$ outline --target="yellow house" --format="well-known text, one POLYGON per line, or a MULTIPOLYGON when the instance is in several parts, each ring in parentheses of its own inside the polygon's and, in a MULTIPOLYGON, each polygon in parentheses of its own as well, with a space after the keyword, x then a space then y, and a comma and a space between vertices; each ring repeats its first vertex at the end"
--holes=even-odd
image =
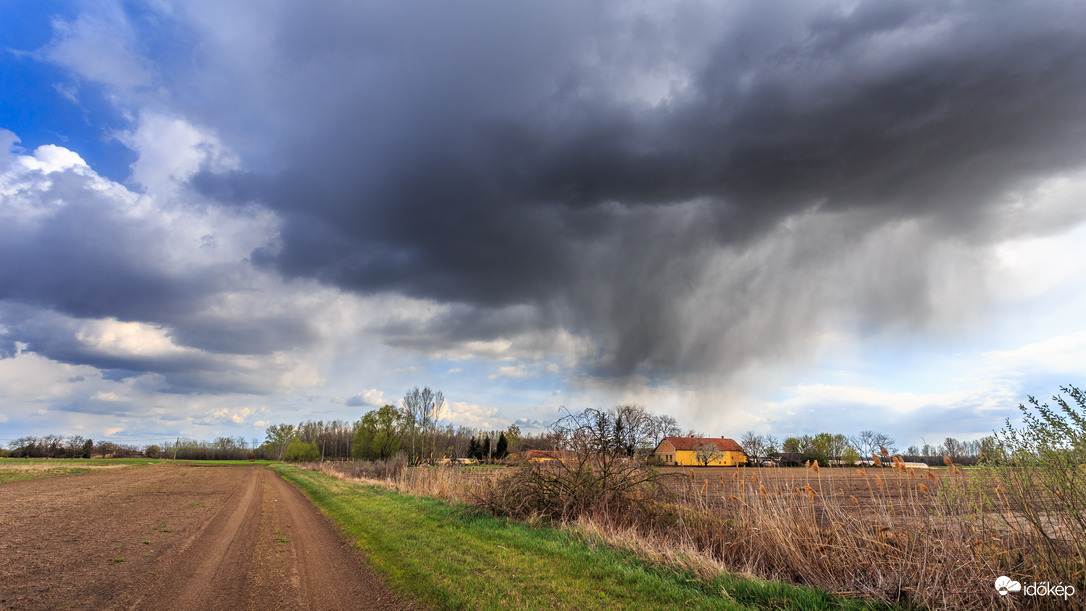
POLYGON ((741 446, 731 439, 721 438, 665 437, 658 445, 653 454, 666 465, 693 466, 706 465, 704 461, 699 459, 699 451, 704 460, 709 460, 706 466, 734 466, 743 465, 748 462, 747 457, 741 446))

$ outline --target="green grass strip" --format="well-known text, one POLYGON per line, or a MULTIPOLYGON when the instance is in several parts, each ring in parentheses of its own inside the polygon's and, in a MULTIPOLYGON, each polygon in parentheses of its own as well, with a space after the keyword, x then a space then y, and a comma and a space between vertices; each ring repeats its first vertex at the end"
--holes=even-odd
POLYGON ((73 468, 60 467, 56 468, 31 470, 0 470, 0 483, 33 479, 76 474, 90 471, 92 469, 86 468, 73 468))
POLYGON ((838 597, 819 590, 728 575, 707 581, 675 569, 654 565, 632 554, 603 545, 592 545, 562 529, 526 525, 485 515, 432 498, 403 495, 383 488, 347 483, 322 474, 286 465, 272 466, 307 495, 314 503, 341 525, 344 534, 367 552, 371 566, 385 575, 387 583, 402 594, 439 609, 672 609, 679 607, 698 609, 847 610, 885 609, 882 604, 838 597), (725 587, 731 599, 721 593, 725 587))
MULTIPOLYGON (((133 458, 117 459, 55 459, 33 458, 0 458, 0 483, 94 472, 94 467, 104 465, 121 465, 134 466, 172 462, 161 459, 133 458), (51 465, 47 468, 35 469, 19 469, 18 466, 27 464, 51 465)), ((202 467, 262 465, 272 464, 273 461, 261 460, 253 462, 246 460, 178 460, 175 464, 185 464, 202 467)))
POLYGON ((109 464, 117 464, 138 465, 164 462, 160 459, 136 458, 92 458, 88 459, 82 458, 14 458, 6 457, 0 459, 0 470, 7 466, 12 466, 20 464, 52 464, 58 467, 65 467, 85 465, 91 466, 109 464))
POLYGON ((73 465, 90 465, 88 466, 115 464, 132 465, 157 464, 167 462, 175 462, 179 464, 208 465, 269 465, 275 462, 270 460, 192 460, 180 459, 175 461, 167 458, 92 458, 88 459, 82 458, 0 458, 0 471, 7 465, 52 463, 60 467, 65 467, 73 465))

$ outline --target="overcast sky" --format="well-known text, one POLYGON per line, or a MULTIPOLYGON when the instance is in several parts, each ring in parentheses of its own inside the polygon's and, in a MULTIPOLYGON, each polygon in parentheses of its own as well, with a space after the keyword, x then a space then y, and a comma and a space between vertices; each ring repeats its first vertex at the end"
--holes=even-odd
POLYGON ((0 2, 0 440, 52 432, 131 442, 230 435, 262 439, 268 423, 357 417, 419 385, 443 390, 451 403, 448 423, 536 429, 559 411, 637 402, 710 435, 888 432, 904 445, 989 434, 1030 394, 1049 397, 1063 384, 1086 384, 1086 11, 1081 2, 531 2, 213 2, 0 2))

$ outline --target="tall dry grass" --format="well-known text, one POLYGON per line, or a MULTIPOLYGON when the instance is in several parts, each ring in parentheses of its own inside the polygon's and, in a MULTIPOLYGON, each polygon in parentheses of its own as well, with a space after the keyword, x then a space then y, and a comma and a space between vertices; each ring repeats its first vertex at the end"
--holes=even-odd
POLYGON ((426 496, 465 503, 472 503, 488 486, 493 486, 497 477, 492 469, 486 470, 446 466, 438 467, 408 467, 404 456, 400 455, 388 461, 357 461, 301 463, 297 466, 305 469, 318 471, 341 480, 380 486, 407 494, 426 496))
POLYGON ((995 533, 973 514, 962 514, 963 475, 950 475, 933 482, 925 478, 891 488, 881 468, 847 475, 839 470, 805 468, 797 482, 762 482, 756 472, 737 469, 735 479, 725 481, 711 494, 702 492, 692 483, 679 489, 680 524, 669 533, 674 540, 706 553, 730 568, 767 578, 817 586, 831 591, 900 603, 913 603, 936 608, 995 608, 1003 606, 992 584, 996 576, 1010 572, 1014 564, 993 551, 989 541, 995 533), (858 476, 865 482, 866 491, 847 495, 833 494, 841 480, 847 478, 850 489, 858 476))
MULTIPOLYGON (((664 563, 710 576, 724 570, 817 587, 837 593, 937 609, 994 609, 1043 607, 1052 600, 1000 597, 992 584, 1002 574, 1021 580, 1081 584, 1081 561, 1050 563, 1049 549, 1065 549, 1073 555, 1076 541, 1059 541, 1058 531, 1049 532, 1046 544, 1031 522, 1022 503, 1033 501, 1035 514, 1043 498, 1015 499, 1007 494, 1006 474, 994 469, 912 471, 896 458, 892 468, 853 470, 814 468, 779 470, 773 478, 754 469, 737 469, 715 481, 697 477, 699 470, 676 476, 646 476, 646 467, 627 497, 603 495, 607 502, 592 504, 556 492, 548 496, 533 488, 552 484, 564 471, 537 465, 495 470, 451 467, 405 468, 384 471, 351 463, 323 463, 308 466, 339 478, 381 485, 406 493, 453 500, 524 520, 547 519, 664 563), (543 501, 562 505, 550 511, 538 503, 543 501), (536 494, 532 503, 518 501, 519 497, 536 494), (671 494, 659 495, 662 483, 671 494)), ((577 482, 566 482, 567 490, 574 490, 577 482)))

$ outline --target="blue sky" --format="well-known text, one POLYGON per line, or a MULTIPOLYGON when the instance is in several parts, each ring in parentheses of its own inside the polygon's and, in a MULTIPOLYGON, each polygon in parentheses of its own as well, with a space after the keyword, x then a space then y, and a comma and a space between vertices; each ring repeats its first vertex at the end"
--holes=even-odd
POLYGON ((254 2, 1 2, 0 32, 0 443, 25 434, 61 433, 132 442, 172 438, 259 437, 270 423, 356 418, 419 384, 441 389, 451 402, 447 422, 487 428, 539 428, 560 409, 639 403, 710 435, 888 432, 905 445, 988 435, 1031 393, 1045 397, 1086 377, 1086 205, 1086 79, 1084 14, 1076 3, 919 5, 891 2, 697 3, 550 3, 525 7, 479 2, 402 6, 334 1, 317 8, 254 2))

